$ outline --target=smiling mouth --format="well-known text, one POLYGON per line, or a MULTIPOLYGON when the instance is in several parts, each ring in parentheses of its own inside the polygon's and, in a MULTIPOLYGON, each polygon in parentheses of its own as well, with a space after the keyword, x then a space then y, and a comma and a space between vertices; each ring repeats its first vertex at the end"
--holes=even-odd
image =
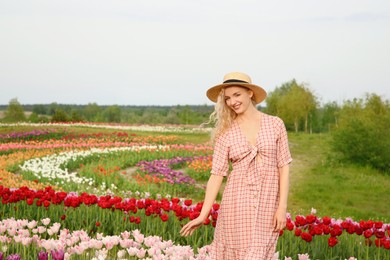
POLYGON ((233 108, 235 110, 236 110, 241 106, 239 105, 234 105, 233 108))

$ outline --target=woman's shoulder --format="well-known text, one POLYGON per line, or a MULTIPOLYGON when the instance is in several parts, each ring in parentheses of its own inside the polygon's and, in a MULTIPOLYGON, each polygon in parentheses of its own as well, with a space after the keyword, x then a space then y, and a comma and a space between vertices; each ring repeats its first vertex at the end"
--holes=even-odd
POLYGON ((215 136, 215 141, 225 141, 225 142, 230 139, 232 134, 233 134, 233 124, 235 123, 232 123, 229 127, 222 132, 215 136))
POLYGON ((266 122, 270 125, 277 129, 278 128, 284 127, 284 123, 282 119, 280 117, 272 115, 266 114, 262 112, 263 117, 265 122, 266 122))
POLYGON ((283 121, 280 117, 272 115, 267 114, 263 112, 261 112, 264 119, 270 122, 278 124, 283 123, 283 121))

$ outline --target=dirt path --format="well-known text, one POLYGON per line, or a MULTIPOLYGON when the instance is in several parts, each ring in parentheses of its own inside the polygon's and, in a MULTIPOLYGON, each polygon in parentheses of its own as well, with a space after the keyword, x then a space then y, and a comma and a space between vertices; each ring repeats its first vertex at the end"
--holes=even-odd
POLYGON ((124 177, 129 180, 132 180, 132 177, 136 171, 137 171, 138 167, 134 166, 124 169, 122 169, 121 172, 125 172, 124 177))
POLYGON ((298 193, 303 185, 305 185, 305 178, 319 165, 325 160, 328 148, 327 139, 319 134, 307 135, 309 134, 300 134, 295 136, 293 135, 289 139, 289 143, 290 149, 293 159, 293 161, 290 166, 290 185, 289 198, 289 207, 295 208, 299 208, 299 205, 294 205, 294 194, 298 193))

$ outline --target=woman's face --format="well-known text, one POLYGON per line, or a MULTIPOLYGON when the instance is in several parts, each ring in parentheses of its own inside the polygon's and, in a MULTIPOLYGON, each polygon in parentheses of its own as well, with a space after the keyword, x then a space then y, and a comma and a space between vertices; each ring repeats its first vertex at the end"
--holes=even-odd
POLYGON ((232 86, 232 87, 225 88, 224 97, 225 95, 225 102, 228 107, 232 109, 235 113, 240 114, 244 113, 252 103, 251 99, 253 95, 252 91, 245 88, 236 86, 232 86))

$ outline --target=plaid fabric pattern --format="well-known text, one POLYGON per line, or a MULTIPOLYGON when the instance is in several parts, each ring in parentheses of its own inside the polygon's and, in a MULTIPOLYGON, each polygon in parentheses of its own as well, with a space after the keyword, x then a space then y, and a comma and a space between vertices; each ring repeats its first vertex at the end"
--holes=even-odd
POLYGON ((288 145, 287 133, 283 121, 278 117, 262 114, 260 129, 256 139, 256 145, 252 147, 236 121, 223 135, 219 136, 215 144, 211 174, 227 176, 227 183, 223 194, 216 228, 214 234, 214 239, 211 245, 211 258, 219 260, 226 259, 230 260, 237 259, 254 259, 261 260, 272 259, 274 254, 279 233, 273 231, 273 218, 279 202, 279 175, 278 168, 288 164, 292 161, 288 145), (229 160, 232 164, 233 168, 229 174, 229 160))

